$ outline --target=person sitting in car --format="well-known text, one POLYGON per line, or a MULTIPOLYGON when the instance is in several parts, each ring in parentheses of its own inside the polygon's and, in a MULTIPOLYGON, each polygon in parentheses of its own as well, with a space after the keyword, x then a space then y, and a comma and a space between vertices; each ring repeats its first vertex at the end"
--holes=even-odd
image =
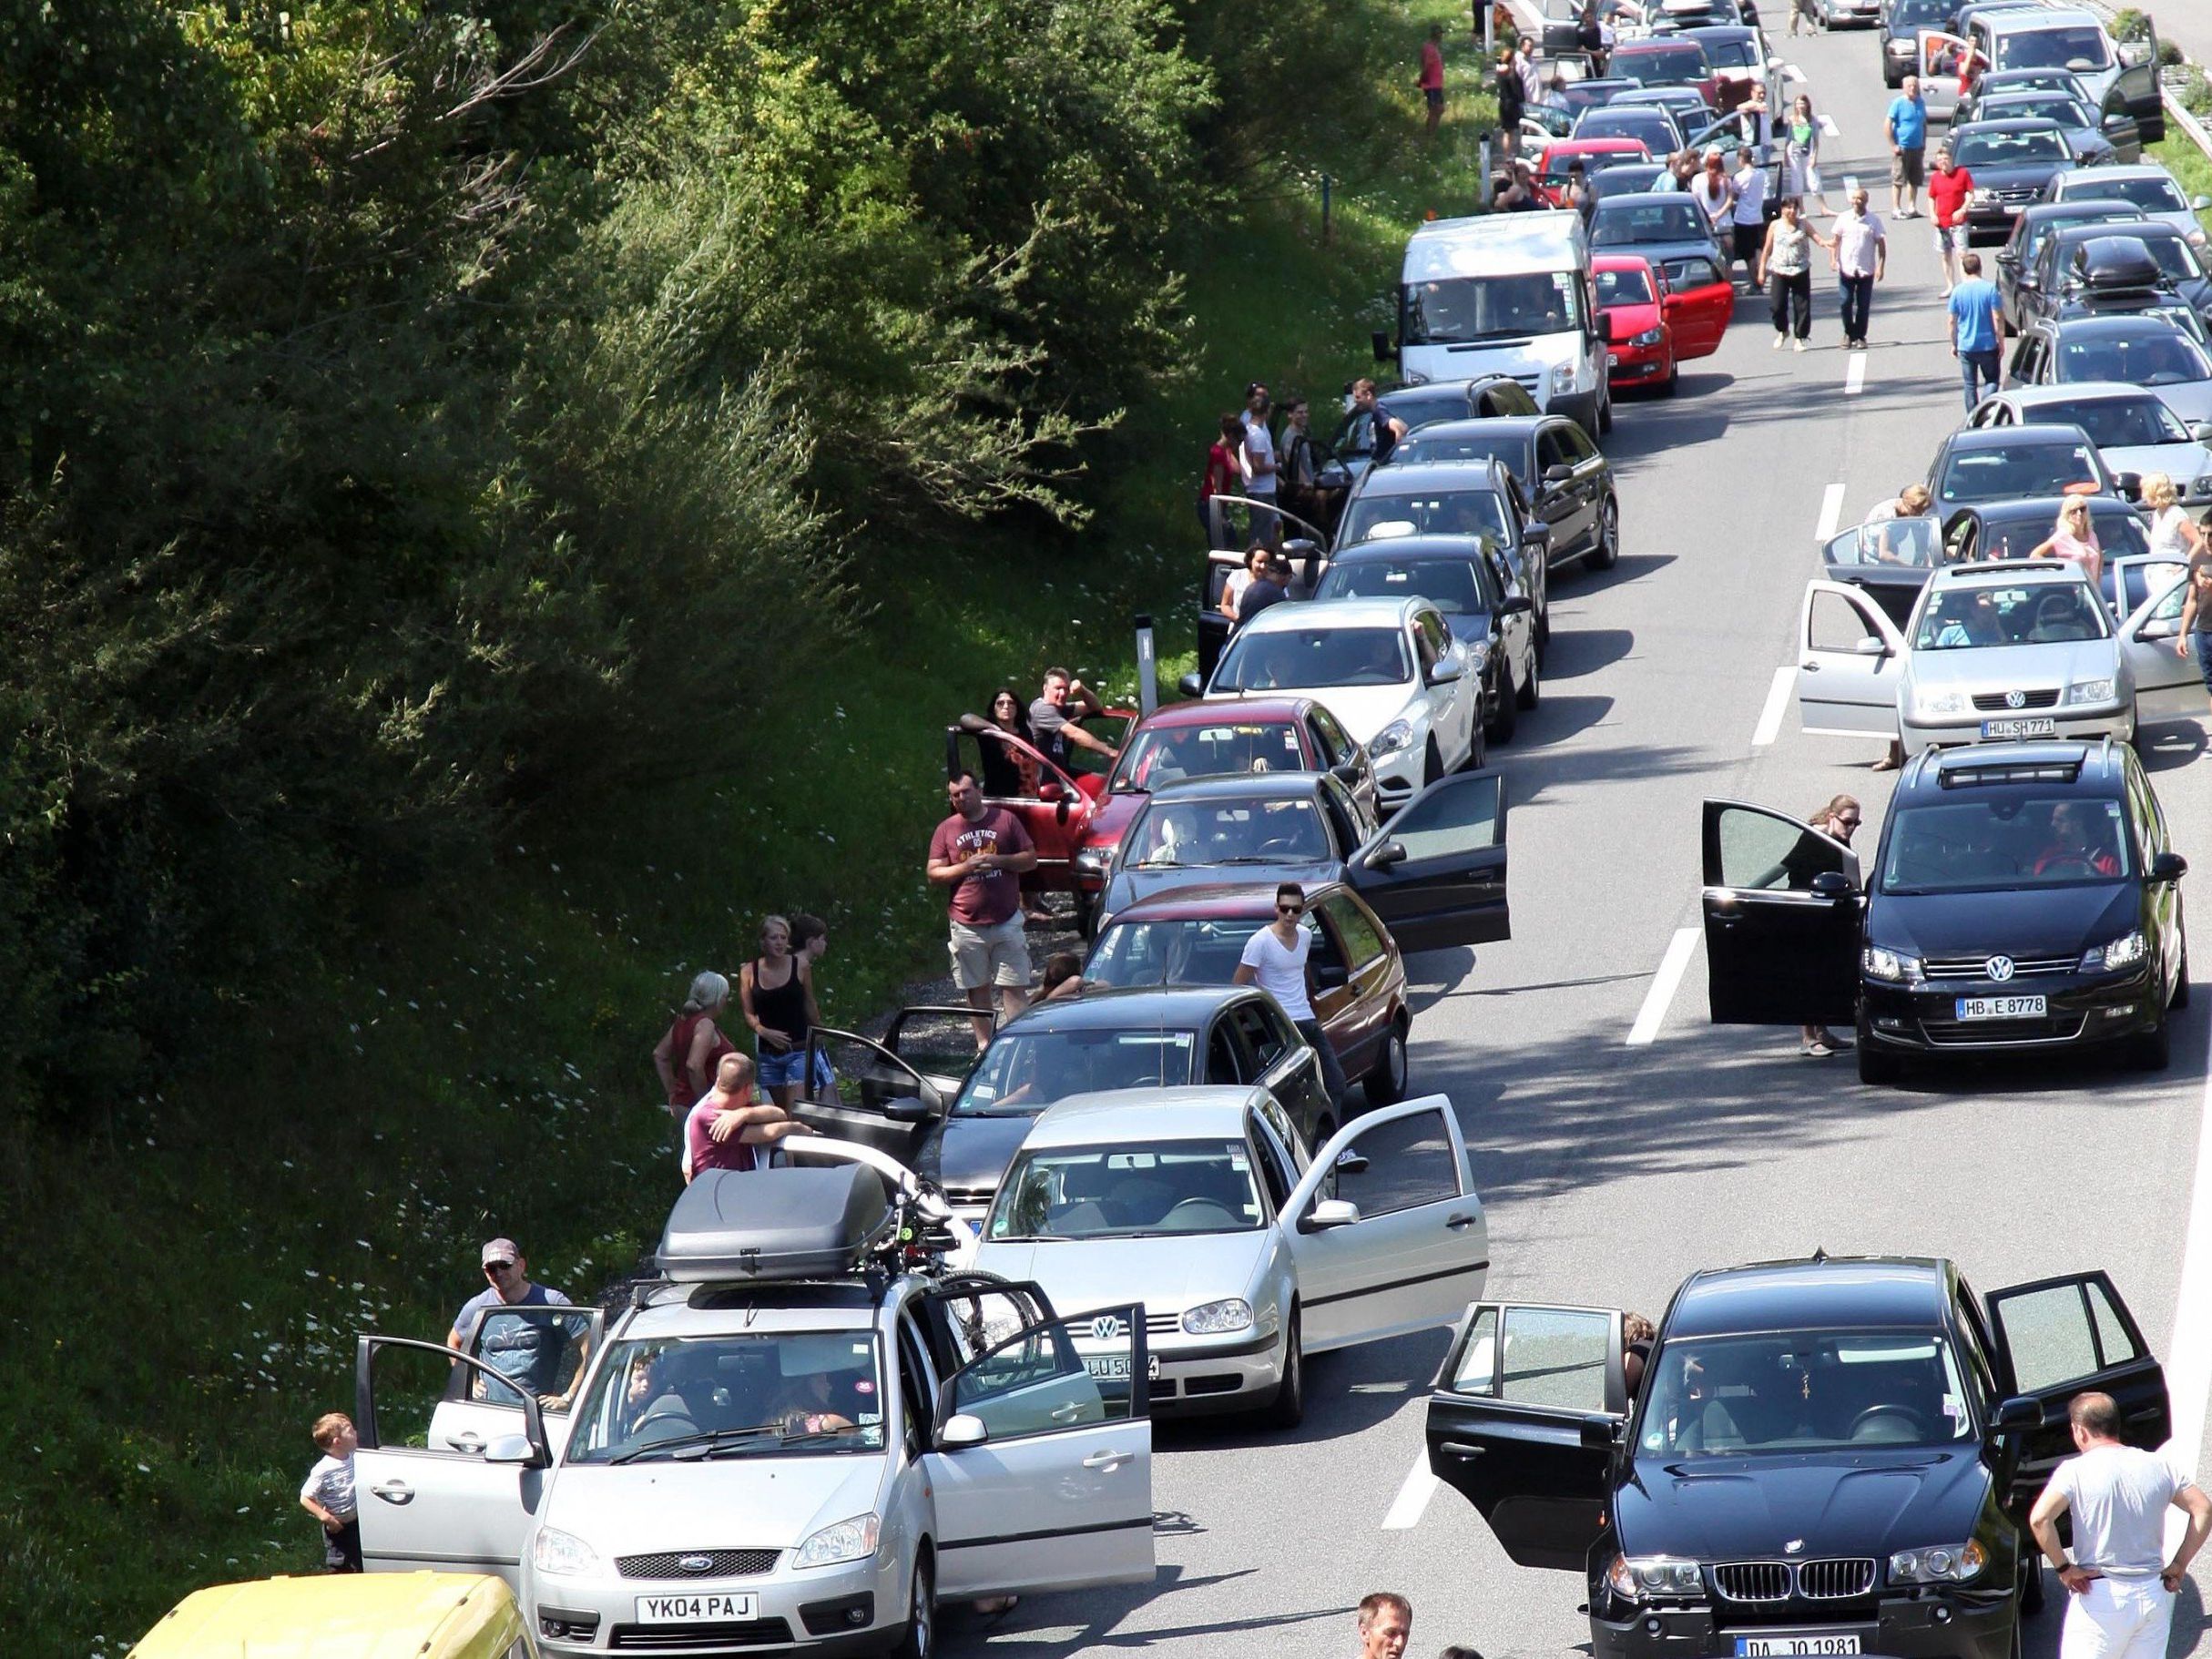
POLYGON ((2115 843, 2113 820, 2099 806, 2086 801, 2061 801, 2052 810, 2050 840, 2033 863, 2034 875, 2118 877, 2123 869, 2115 843))

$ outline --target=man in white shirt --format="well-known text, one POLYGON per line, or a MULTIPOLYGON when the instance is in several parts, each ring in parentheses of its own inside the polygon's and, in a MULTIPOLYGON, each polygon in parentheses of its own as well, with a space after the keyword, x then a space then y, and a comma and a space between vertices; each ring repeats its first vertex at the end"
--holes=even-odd
POLYGON ((2061 1463, 2031 1511, 2030 1523, 2037 1543, 2069 1592, 2059 1659, 2164 1659, 2175 1596, 2190 1563, 2212 1532, 2212 1502, 2195 1483, 2192 1471, 2170 1449, 2155 1454, 2122 1443, 2120 1410, 2109 1394, 2088 1392, 2075 1396, 2068 1408, 2072 1436, 2080 1455, 2061 1463), (2180 1544, 2169 1560, 2163 1549, 2166 1512, 2169 1507, 2184 1510, 2188 1521, 2180 1544), (2070 1560, 2058 1539, 2057 1521, 2071 1512, 2074 1552, 2070 1560))
POLYGON ((1733 178, 1734 198, 1730 213, 1733 258, 1745 265, 1748 279, 1754 277, 1766 232, 1767 175, 1753 149, 1739 151, 1738 169, 1733 178))
POLYGON ((1340 1121, 1348 1084, 1339 1060, 1311 1003, 1310 990, 1311 934, 1299 924, 1306 908, 1303 889, 1295 882, 1284 882, 1277 889, 1275 921, 1255 933, 1245 946, 1233 979, 1239 985, 1257 985, 1272 995, 1317 1053, 1330 1096, 1340 1121))
POLYGON ((1281 540, 1281 522, 1275 510, 1279 486, 1277 453, 1269 426, 1271 406, 1266 388, 1257 383, 1244 416, 1245 433, 1241 457, 1247 475, 1246 494, 1256 504, 1251 511, 1251 539, 1274 546, 1281 540))

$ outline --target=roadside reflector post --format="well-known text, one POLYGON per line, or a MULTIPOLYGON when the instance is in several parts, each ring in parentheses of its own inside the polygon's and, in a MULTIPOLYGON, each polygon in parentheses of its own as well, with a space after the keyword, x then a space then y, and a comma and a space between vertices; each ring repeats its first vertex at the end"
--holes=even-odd
POLYGON ((1135 618, 1138 675, 1138 701, 1141 714, 1147 718, 1158 708, 1158 699, 1153 619, 1148 614, 1138 614, 1135 618))

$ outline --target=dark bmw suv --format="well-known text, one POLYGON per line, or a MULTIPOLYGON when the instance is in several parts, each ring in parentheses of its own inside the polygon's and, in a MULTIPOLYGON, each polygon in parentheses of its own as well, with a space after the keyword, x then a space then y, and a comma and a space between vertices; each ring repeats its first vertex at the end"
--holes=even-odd
POLYGON ((2044 1580, 2024 1515, 2057 1462, 2072 1452, 2065 1411, 2073 1395, 2094 1388, 2115 1398, 2130 1444, 2156 1448, 2170 1431, 2164 1372, 2106 1274, 2091 1272, 2012 1287, 1978 1298, 1948 1260, 1812 1255, 1811 1258, 1697 1272, 1676 1292, 1634 1389, 1625 1369, 1621 1312, 1597 1308, 1482 1303, 1471 1308, 1436 1378, 1425 1430, 1431 1471, 1473 1502, 1514 1562, 1585 1575, 1594 1659, 1697 1659, 1798 1654, 1901 1655, 1902 1659, 2007 1659, 2019 1652, 2019 1613, 2040 1605, 2044 1580))
POLYGON ((2171 845, 2164 812, 2133 749, 2109 739, 1987 743, 1922 751, 1901 773, 1874 858, 1872 879, 1862 882, 1857 854, 1807 825, 1761 808, 1716 800, 1705 803, 1703 908, 1715 1023, 1832 1023, 1856 1017, 1860 1075, 1868 1083, 1894 1081, 1909 1056, 2088 1044, 2120 1045, 2145 1069, 2164 1069, 2170 1053, 2169 1009, 2186 1004, 2189 980, 2179 883, 2188 866, 2171 845))

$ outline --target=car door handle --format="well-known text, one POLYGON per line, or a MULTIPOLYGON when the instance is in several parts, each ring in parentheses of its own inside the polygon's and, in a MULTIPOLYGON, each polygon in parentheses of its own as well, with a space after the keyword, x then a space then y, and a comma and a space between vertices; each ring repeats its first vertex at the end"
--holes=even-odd
POLYGON ((451 1449, 472 1455, 481 1453, 485 1446, 483 1439, 473 1431, 464 1431, 448 1438, 446 1442, 451 1449))
POLYGON ((1463 1214, 1449 1217, 1445 1225, 1448 1229, 1456 1230, 1474 1225, 1480 1219, 1479 1216, 1472 1214, 1463 1214))
POLYGON ((412 1489, 404 1481, 394 1479, 370 1487, 372 1494, 391 1503, 403 1506, 411 1501, 414 1494, 412 1489))
POLYGON ((1052 1410, 1048 1415, 1055 1421, 1072 1420, 1082 1413, 1084 1407, 1082 1403, 1077 1401, 1071 1401, 1052 1410))
POLYGON ((1447 1456, 1463 1459, 1472 1459, 1483 1454, 1488 1448, 1479 1444, 1453 1440, 1447 1440, 1439 1443, 1439 1450, 1447 1456))
POLYGON ((1086 1469, 1109 1471, 1130 1461, 1134 1454, 1116 1450, 1099 1450, 1084 1459, 1082 1466, 1086 1469))
POLYGON ((1820 671, 1819 661, 1808 659, 1800 664, 1800 672, 1809 673, 1820 671))

